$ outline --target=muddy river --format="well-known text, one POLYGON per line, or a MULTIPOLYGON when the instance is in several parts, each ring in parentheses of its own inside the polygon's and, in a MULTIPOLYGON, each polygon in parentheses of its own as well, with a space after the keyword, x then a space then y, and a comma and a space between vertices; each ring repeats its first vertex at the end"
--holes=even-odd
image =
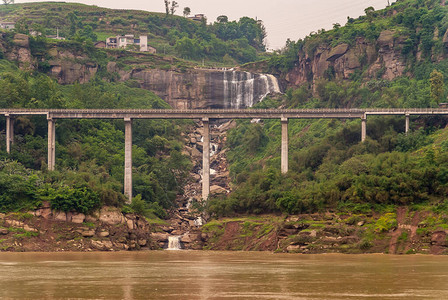
POLYGON ((448 299, 448 257, 412 255, 406 256, 372 255, 340 255, 336 254, 318 255, 276 254, 260 252, 153 251, 149 252, 72 253, 0 253, 0 299, 203 299, 448 299))

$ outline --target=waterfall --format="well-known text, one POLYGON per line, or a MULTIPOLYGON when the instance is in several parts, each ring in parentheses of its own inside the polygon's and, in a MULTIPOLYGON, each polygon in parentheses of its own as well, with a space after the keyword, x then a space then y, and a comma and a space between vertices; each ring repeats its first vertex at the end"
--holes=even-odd
POLYGON ((281 92, 277 78, 271 74, 266 74, 266 77, 267 75, 269 81, 270 91, 272 93, 281 93, 281 92))
POLYGON ((169 236, 168 239, 168 248, 165 250, 181 250, 181 242, 180 240, 181 236, 169 236))
POLYGON ((281 93, 277 78, 270 74, 253 74, 248 72, 230 71, 225 70, 223 74, 223 96, 224 100, 223 107, 235 109, 251 107, 255 104, 261 101, 270 93, 281 93))

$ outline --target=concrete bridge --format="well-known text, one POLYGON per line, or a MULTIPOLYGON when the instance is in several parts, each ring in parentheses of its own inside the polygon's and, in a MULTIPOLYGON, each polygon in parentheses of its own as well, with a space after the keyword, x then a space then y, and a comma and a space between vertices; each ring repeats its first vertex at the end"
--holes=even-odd
POLYGON ((6 150, 10 154, 10 148, 14 140, 14 117, 21 115, 45 115, 48 121, 48 170, 55 170, 55 139, 56 135, 54 122, 58 119, 123 119, 125 124, 125 158, 124 193, 130 202, 132 198, 132 119, 201 119, 204 125, 203 148, 203 166, 202 195, 203 199, 207 199, 210 191, 210 146, 209 123, 211 119, 280 119, 282 131, 281 148, 281 173, 288 173, 288 119, 361 119, 361 141, 366 140, 366 123, 368 115, 398 115, 405 116, 405 132, 409 132, 409 119, 411 115, 448 115, 448 108, 415 108, 367 109, 239 109, 174 110, 170 109, 4 109, 0 109, 0 115, 6 116, 6 150))

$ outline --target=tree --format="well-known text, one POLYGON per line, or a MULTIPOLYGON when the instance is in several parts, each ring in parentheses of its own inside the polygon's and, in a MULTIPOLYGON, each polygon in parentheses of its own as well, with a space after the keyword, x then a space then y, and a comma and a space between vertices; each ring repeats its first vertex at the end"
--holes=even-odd
POLYGON ((431 73, 430 76, 430 93, 431 99, 435 101, 437 103, 439 103, 444 93, 444 77, 442 73, 434 69, 431 73))
POLYGON ((183 16, 186 17, 190 15, 191 11, 192 10, 188 7, 185 7, 183 11, 183 16))
POLYGON ((177 7, 179 7, 178 3, 176 1, 172 1, 171 3, 171 7, 170 9, 171 15, 174 15, 174 13, 177 7))
POLYGON ((169 13, 169 9, 170 1, 166 0, 164 0, 165 7, 166 13, 167 17, 169 13))
POLYGON ((14 0, 3 0, 3 3, 6 5, 10 4, 14 4, 14 0))
POLYGON ((366 13, 367 18, 369 22, 372 22, 374 15, 375 9, 371 6, 367 8, 363 11, 366 13))
POLYGON ((221 15, 217 17, 217 22, 220 23, 227 23, 228 21, 228 17, 224 15, 221 15))

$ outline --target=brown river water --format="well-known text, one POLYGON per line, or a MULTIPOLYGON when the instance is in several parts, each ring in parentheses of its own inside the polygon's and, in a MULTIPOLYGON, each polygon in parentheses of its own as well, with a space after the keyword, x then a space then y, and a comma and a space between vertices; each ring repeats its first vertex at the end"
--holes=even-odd
POLYGON ((328 254, 321 255, 277 254, 262 252, 218 252, 196 251, 149 251, 143 252, 80 253, 0 253, 0 299, 261 299, 448 299, 448 257, 415 255, 403 256, 381 255, 350 255, 328 254))

